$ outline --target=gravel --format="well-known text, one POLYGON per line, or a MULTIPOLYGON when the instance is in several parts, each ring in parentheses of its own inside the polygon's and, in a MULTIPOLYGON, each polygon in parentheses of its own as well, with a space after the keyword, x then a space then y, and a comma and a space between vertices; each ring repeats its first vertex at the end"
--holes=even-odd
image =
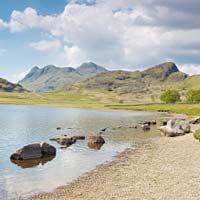
POLYGON ((158 137, 147 141, 136 150, 127 150, 119 155, 110 163, 100 166, 93 171, 79 178, 79 179, 68 186, 64 186, 51 193, 45 193, 29 198, 29 200, 195 200, 200 199, 200 143, 194 139, 192 134, 186 134, 188 135, 173 138, 163 137, 158 137))

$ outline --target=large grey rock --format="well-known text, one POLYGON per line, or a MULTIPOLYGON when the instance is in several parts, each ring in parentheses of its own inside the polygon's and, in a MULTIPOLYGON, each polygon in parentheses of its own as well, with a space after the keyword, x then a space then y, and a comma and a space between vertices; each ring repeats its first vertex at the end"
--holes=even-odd
POLYGON ((190 133, 191 129, 191 127, 189 123, 187 121, 183 120, 179 120, 173 119, 168 121, 166 126, 162 126, 158 129, 163 133, 163 135, 170 137, 180 136, 186 134, 186 133, 190 133))
POLYGON ((13 160, 25 160, 38 159, 53 155, 56 155, 56 151, 55 147, 52 146, 46 143, 37 143, 35 144, 31 144, 27 145, 22 148, 18 150, 13 154, 12 154, 10 158, 13 160))

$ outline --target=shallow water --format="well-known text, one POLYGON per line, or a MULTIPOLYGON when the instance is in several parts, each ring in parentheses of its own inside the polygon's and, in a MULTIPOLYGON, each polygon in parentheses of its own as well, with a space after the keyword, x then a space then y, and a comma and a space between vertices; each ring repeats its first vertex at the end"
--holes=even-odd
POLYGON ((18 198, 22 196, 31 195, 43 191, 51 191, 57 187, 62 185, 67 184, 76 179, 81 175, 94 169, 96 166, 112 159, 117 153, 134 144, 137 139, 147 137, 151 137, 158 134, 155 126, 150 132, 144 132, 140 129, 127 128, 140 121, 159 118, 155 113, 134 112, 101 111, 80 109, 74 109, 54 107, 28 106, 0 105, 0 199, 18 198), (36 161, 30 162, 25 165, 18 165, 11 162, 9 158, 12 153, 23 146, 30 143, 36 143, 43 141, 47 142, 57 147, 57 155, 49 161, 36 161), (49 141, 50 138, 63 135, 88 135, 88 133, 97 132, 104 127, 109 127, 103 136, 107 142, 98 150, 87 147, 87 140, 83 141, 79 141, 66 149, 60 149, 58 144, 49 141), (56 130, 56 127, 62 127, 62 130, 56 130))

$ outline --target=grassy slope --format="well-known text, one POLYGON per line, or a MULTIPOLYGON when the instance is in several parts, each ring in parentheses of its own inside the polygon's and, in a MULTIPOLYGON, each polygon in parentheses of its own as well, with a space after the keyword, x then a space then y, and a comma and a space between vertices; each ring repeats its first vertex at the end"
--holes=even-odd
POLYGON ((65 91, 63 90, 45 93, 43 94, 37 94, 25 92, 21 93, 13 92, 12 93, 0 92, 0 104, 17 104, 40 105, 50 105, 72 107, 91 108, 104 109, 102 108, 111 109, 134 110, 152 111, 163 110, 169 110, 172 112, 181 113, 185 113, 191 115, 200 115, 200 104, 173 104, 168 105, 164 104, 159 104, 159 98, 160 93, 167 88, 175 88, 180 90, 182 94, 186 93, 188 89, 200 89, 200 85, 198 84, 200 81, 200 76, 194 76, 190 77, 183 81, 174 82, 170 80, 164 83, 153 81, 149 84, 149 80, 145 79, 141 82, 141 74, 138 72, 125 72, 117 71, 112 73, 111 72, 107 72, 103 74, 103 80, 100 76, 95 80, 92 78, 84 82, 79 84, 75 84, 74 88, 70 90, 65 91), (101 83, 100 87, 96 86, 94 88, 96 81, 101 83), (137 85, 139 82, 143 87, 137 85), (158 102, 156 105, 155 102, 158 102))
POLYGON ((83 108, 106 109, 126 110, 145 111, 149 111, 168 110, 175 113, 182 113, 190 115, 200 115, 200 104, 141 104, 135 105, 124 103, 120 103, 116 100, 114 96, 103 93, 98 93, 99 96, 97 98, 96 93, 91 92, 86 94, 83 92, 68 92, 68 93, 61 91, 46 93, 41 95, 29 93, 0 93, 0 104, 13 104, 22 105, 20 104, 29 105, 50 105, 54 106, 77 107, 83 108))

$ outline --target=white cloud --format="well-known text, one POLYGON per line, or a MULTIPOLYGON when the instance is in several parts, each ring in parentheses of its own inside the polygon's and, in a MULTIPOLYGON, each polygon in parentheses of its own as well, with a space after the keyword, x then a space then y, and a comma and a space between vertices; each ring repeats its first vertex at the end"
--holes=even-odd
POLYGON ((180 65, 179 68, 180 70, 188 74, 192 75, 196 74, 200 74, 200 65, 197 65, 190 64, 186 65, 180 65))
POLYGON ((64 49, 64 58, 67 59, 67 62, 69 66, 78 66, 84 62, 88 61, 87 60, 87 58, 85 54, 83 52, 85 51, 83 51, 76 46, 72 46, 72 47, 65 46, 64 49))
POLYGON ((21 81, 30 70, 27 70, 18 74, 14 74, 7 78, 10 82, 15 83, 17 83, 20 79, 21 81))
POLYGON ((43 40, 38 42, 32 43, 29 45, 36 50, 41 51, 56 51, 61 48, 61 42, 58 40, 52 40, 46 41, 48 40, 43 40))
POLYGON ((0 30, 4 28, 5 28, 6 24, 5 23, 1 18, 0 21, 0 30))
POLYGON ((195 64, 200 63, 200 40, 199 36, 200 32, 200 24, 198 20, 194 23, 190 23, 193 19, 200 19, 200 15, 196 10, 195 3, 198 0, 192 0, 191 4, 186 1, 177 1, 167 0, 168 4, 164 1, 154 0, 147 1, 141 0, 74 0, 67 4, 63 12, 52 16, 48 15, 44 16, 40 15, 32 8, 27 8, 23 11, 13 11, 9 22, 0 21, 0 28, 4 24, 3 26, 9 28, 11 32, 18 32, 36 28, 51 34, 55 40, 43 40, 30 45, 38 51, 48 51, 54 49, 59 49, 59 53, 66 64, 70 65, 89 60, 111 68, 121 68, 123 67, 132 69, 139 66, 148 66, 168 60, 173 60, 179 63, 191 63, 195 64), (63 40, 62 45, 59 41, 61 37, 63 40))

